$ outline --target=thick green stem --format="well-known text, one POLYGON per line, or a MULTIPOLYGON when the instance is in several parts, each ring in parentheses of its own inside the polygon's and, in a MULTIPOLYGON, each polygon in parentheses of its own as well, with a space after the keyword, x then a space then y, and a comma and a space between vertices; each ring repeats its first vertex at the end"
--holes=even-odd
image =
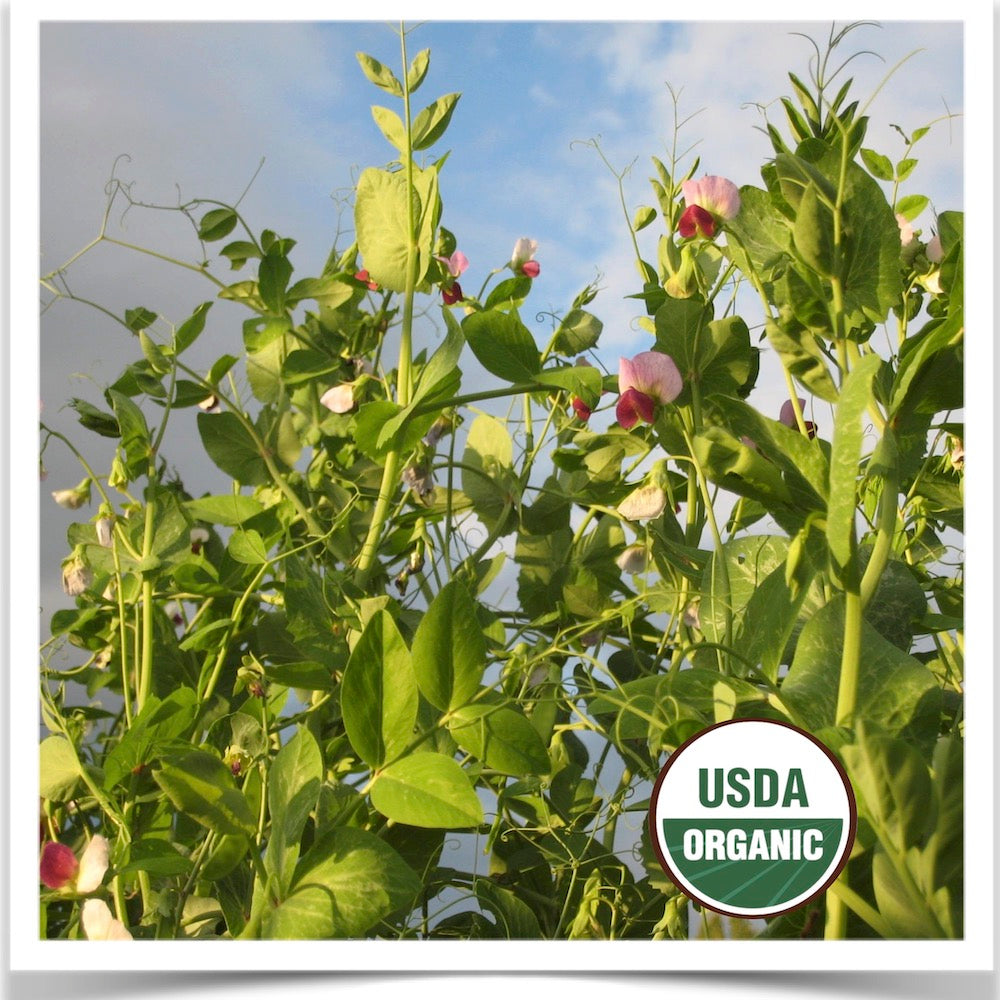
MULTIPOLYGON (((141 712, 149 693, 152 680, 153 646, 153 581, 151 573, 143 570, 142 587, 142 642, 137 697, 137 711, 141 712)), ((154 537, 155 501, 155 480, 151 472, 146 507, 142 555, 143 563, 151 557, 154 537)))
POLYGON ((858 586, 852 583, 845 592, 845 621, 841 667, 835 722, 837 726, 848 726, 852 724, 856 706, 859 680, 862 625, 862 601, 858 586))
POLYGON ((877 535, 871 556, 861 581, 860 594, 862 609, 868 605, 877 588, 891 553, 896 530, 898 514, 898 477, 894 470, 884 478, 881 499, 877 535))

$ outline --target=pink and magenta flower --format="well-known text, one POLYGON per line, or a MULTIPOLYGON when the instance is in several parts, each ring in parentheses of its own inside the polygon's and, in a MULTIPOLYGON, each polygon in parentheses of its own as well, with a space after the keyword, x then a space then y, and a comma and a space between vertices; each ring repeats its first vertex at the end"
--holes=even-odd
POLYGON ((466 256, 460 251, 456 250, 450 257, 439 256, 435 258, 445 266, 449 279, 442 284, 441 291, 444 304, 449 306, 461 301, 464 297, 461 287, 457 279, 469 266, 469 262, 466 256))
POLYGON ((540 264, 533 259, 539 245, 535 240, 521 237, 516 241, 509 264, 515 274, 523 274, 528 277, 534 279, 540 274, 540 264))
MULTIPOLYGON (((798 424, 793 404, 791 400, 787 400, 782 406, 779 415, 779 422, 793 429, 798 429, 798 424)), ((816 426, 814 422, 810 421, 804 421, 805 431, 810 440, 816 436, 816 426)), ((800 411, 804 411, 806 403, 805 399, 797 397, 800 411)))
POLYGON ((707 239, 713 238, 720 222, 732 220, 739 214, 741 202, 738 187, 731 181, 720 176, 707 175, 698 180, 688 180, 681 183, 686 206, 678 225, 678 231, 683 238, 689 238, 698 233, 707 239))
POLYGON ((631 429, 638 422, 652 423, 655 418, 655 407, 674 401, 683 388, 682 376, 673 359, 666 355, 655 351, 642 352, 631 359, 620 358, 619 385, 620 396, 616 409, 617 420, 624 429, 631 429))
POLYGON ((109 843, 102 835, 95 835, 90 841, 79 860, 69 846, 55 841, 46 842, 43 847, 40 862, 40 881, 49 888, 59 890, 68 888, 79 894, 91 893, 101 885, 109 864, 109 843))

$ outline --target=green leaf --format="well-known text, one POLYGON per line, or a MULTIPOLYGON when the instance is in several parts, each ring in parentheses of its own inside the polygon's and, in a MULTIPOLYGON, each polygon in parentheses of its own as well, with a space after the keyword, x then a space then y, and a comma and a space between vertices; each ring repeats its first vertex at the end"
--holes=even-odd
POLYGON ((771 345, 780 356, 784 367, 811 393, 828 402, 835 402, 838 397, 838 392, 829 371, 826 357, 816 343, 814 335, 808 330, 787 326, 783 327, 772 321, 767 321, 765 327, 767 338, 771 345))
POLYGON ((238 361, 238 357, 228 354, 223 354, 214 362, 209 371, 207 376, 207 380, 212 386, 217 386, 225 375, 227 374, 238 361))
POLYGON ((370 789, 371 803, 382 814, 395 822, 421 827, 440 828, 474 828, 483 822, 482 806, 467 776, 457 762, 440 754, 425 752, 405 757, 379 772, 370 789))
POLYGON ((472 351, 486 370, 504 380, 513 383, 530 382, 541 369, 540 354, 533 337, 514 312, 509 313, 492 310, 475 312, 467 316, 462 323, 463 332, 472 351))
POLYGON ((188 874, 192 867, 192 861, 168 841, 152 837, 148 837, 132 842, 129 846, 127 863, 115 869, 117 875, 135 874, 143 872, 156 876, 168 877, 188 874))
POLYGON ((882 361, 874 353, 863 358, 848 375, 843 384, 837 405, 830 464, 830 485, 828 495, 827 538, 832 557, 842 571, 848 570, 855 555, 854 530, 857 502, 856 498, 858 471, 863 440, 862 416, 872 402, 872 382, 882 361))
POLYGON ((269 481, 269 473, 254 440, 234 413, 225 412, 217 414, 199 413, 197 419, 199 433, 208 456, 221 470, 241 484, 256 485, 269 481))
POLYGON ((896 180, 901 183, 910 177, 919 160, 912 158, 903 158, 896 165, 896 180))
POLYGON ((600 371, 594 367, 582 365, 567 365, 556 368, 543 369, 533 379, 541 385, 557 388, 579 397, 586 403, 592 406, 596 405, 601 395, 603 381, 600 371))
POLYGON ((39 793, 43 798, 58 801, 68 801, 81 776, 80 766, 76 753, 68 740, 59 735, 51 735, 39 744, 39 793))
POLYGON ((512 708, 485 703, 474 703, 455 710, 448 721, 449 732, 461 748, 493 770, 515 776, 548 774, 552 768, 546 747, 530 721, 522 714, 512 708))
POLYGON ((322 755, 315 738, 307 728, 298 726, 294 735, 278 752, 269 770, 267 791, 268 807, 271 818, 271 831, 265 855, 265 868, 274 874, 279 893, 283 896, 290 883, 299 853, 300 841, 308 818, 317 803, 324 775, 322 755))
POLYGON ((261 256, 261 251, 254 243, 243 240, 237 240, 226 245, 219 251, 219 255, 228 258, 232 270, 239 270, 250 258, 257 258, 261 256))
POLYGON ((841 753, 858 800, 859 814, 870 822, 880 840, 893 850, 900 853, 923 843, 928 823, 928 810, 933 801, 931 781, 926 764, 917 751, 907 742, 862 724, 856 730, 856 742, 841 747, 841 753))
POLYGON ((113 408, 121 432, 121 445, 125 453, 127 471, 130 477, 134 477, 145 471, 151 455, 151 444, 150 433, 143 413, 131 399, 113 389, 108 389, 106 395, 113 408))
POLYGON ((147 328, 153 324, 157 318, 157 314, 143 307, 137 307, 125 310, 125 322, 127 327, 135 333, 147 328))
POLYGON ((208 496, 184 502, 184 506, 191 518, 216 525, 236 526, 252 518, 264 510, 262 504, 254 498, 238 494, 229 494, 216 496, 208 496))
POLYGON ((293 268, 286 255, 276 249, 277 245, 261 259, 258 271, 258 292, 266 307, 274 314, 281 314, 285 308, 285 295, 293 268))
POLYGON ((931 200, 927 196, 916 194, 904 196, 897 201, 895 207, 895 212, 903 216, 907 221, 912 222, 922 213, 931 200))
POLYGON ((603 322, 590 312, 579 308, 570 311, 562 320, 554 338, 553 348, 556 352, 565 356, 572 356, 580 354, 596 346, 603 328, 603 322))
POLYGON ((635 211, 632 222, 632 227, 635 232, 640 231, 650 225, 656 219, 656 212, 654 208, 647 206, 640 206, 635 211))
POLYGON ((401 153, 405 153, 406 147, 406 137, 405 126, 397 114, 389 109, 381 106, 373 105, 371 111, 376 124, 386 139, 401 153))
POLYGON ((727 240, 726 253, 744 273, 756 273, 765 279, 769 279, 789 249, 790 233, 787 225, 780 212, 776 210, 770 194, 766 191, 750 186, 745 186, 740 190, 741 202, 740 212, 736 218, 727 222, 727 240))
POLYGON ((411 95, 417 90, 422 83, 428 71, 430 59, 430 49, 425 49, 418 52, 412 61, 407 74, 407 89, 411 95))
POLYGON ((894 171, 890 160, 885 156, 871 149, 863 148, 860 151, 861 158, 871 174, 880 180, 891 182, 894 178, 894 171))
POLYGON ((807 587, 801 584, 793 596, 786 581, 784 565, 780 565, 768 574, 750 596, 745 607, 743 626, 736 645, 738 652, 752 663, 759 664, 761 673, 771 681, 776 682, 781 664, 807 593, 807 587))
POLYGON ((793 238, 796 249, 807 264, 818 273, 828 277, 834 274, 834 234, 833 215, 828 205, 824 203, 815 185, 809 184, 804 191, 797 210, 793 231, 793 238))
POLYGON ((424 109, 417 115, 412 128, 412 147, 414 151, 423 150, 434 144, 444 133, 447 128, 461 94, 457 93, 451 93, 440 98, 424 109))
POLYGON ((490 293, 483 305, 484 311, 509 309, 517 307, 528 295, 532 286, 532 279, 525 275, 518 275, 506 279, 498 283, 490 293))
POLYGON ((290 894, 272 909, 265 910, 261 930, 264 938, 291 940, 363 937, 382 919, 395 911, 411 907, 421 889, 420 880, 393 849, 380 838, 366 831, 349 827, 334 828, 311 848, 297 868, 290 894))
POLYGON ((356 57, 364 73, 371 83, 394 96, 402 98, 404 94, 402 86, 392 70, 373 57, 362 52, 357 52, 356 57))
POLYGON ((413 671, 422 694, 438 709, 445 710, 465 704, 477 691, 486 665, 486 643, 476 612, 476 606, 466 587, 460 581, 451 580, 434 598, 420 622, 413 639, 412 656, 413 671))
MULTIPOLYGON (((478 517, 490 528, 498 526, 505 510, 515 503, 517 486, 512 469, 513 442, 504 424, 492 416, 481 414, 473 422, 469 431, 462 463, 462 490, 469 498, 478 517)), ((511 523, 509 530, 513 530, 515 524, 511 523)))
POLYGON ((139 330, 138 335, 142 351, 152 371, 160 376, 171 370, 171 364, 160 345, 153 341, 144 330, 139 330))
MULTIPOLYGON (((863 621, 859 661, 861 665, 855 718, 866 720, 918 746, 929 746, 936 738, 939 721, 941 698, 940 689, 932 673, 921 663, 885 639, 867 622, 863 621)), ((780 689, 781 696, 813 731, 835 724, 844 630, 844 599, 840 596, 807 620, 799 638, 791 667, 780 689)))
POLYGON ((253 836, 256 832, 257 822, 242 792, 236 787, 230 771, 218 757, 201 750, 194 750, 166 757, 153 772, 154 779, 177 809, 220 835, 238 835, 253 836))
POLYGON ((482 907, 493 914, 505 940, 529 939, 537 940, 543 937, 537 917, 531 907, 512 891, 502 887, 485 878, 476 878, 474 885, 475 895, 482 907))
MULTIPOLYGON (((369 168, 361 173, 355 196, 355 224, 359 250, 371 278, 389 291, 402 292, 406 290, 408 254, 410 243, 408 228, 408 207, 412 196, 408 192, 405 173, 369 168)), ((414 167, 412 201, 413 214, 418 223, 416 247, 418 257, 415 279, 418 286, 427 273, 433 250, 433 240, 440 210, 437 188, 437 173, 434 169, 422 170, 414 167)))
POLYGON ((77 412, 79 421, 82 426, 105 437, 118 438, 120 433, 118 422, 113 415, 98 409, 85 400, 75 398, 68 400, 68 405, 77 412))
POLYGON ((217 208, 209 211, 203 216, 199 226, 198 237, 205 242, 211 242, 219 240, 230 234, 238 223, 238 215, 230 208, 217 208))
POLYGON ((235 561, 245 565, 262 565, 268 562, 267 548, 258 532, 252 529, 240 529, 231 536, 227 548, 229 554, 235 561))
POLYGON ((178 355, 192 345, 204 329, 208 311, 214 303, 207 301, 197 306, 192 315, 179 326, 174 334, 173 343, 174 351, 178 355))
POLYGON ((412 740, 418 705, 418 693, 409 652, 392 618, 387 611, 382 610, 372 617, 352 653, 344 671, 340 695, 345 729, 355 751, 372 767, 379 767, 388 759, 404 750, 412 740))

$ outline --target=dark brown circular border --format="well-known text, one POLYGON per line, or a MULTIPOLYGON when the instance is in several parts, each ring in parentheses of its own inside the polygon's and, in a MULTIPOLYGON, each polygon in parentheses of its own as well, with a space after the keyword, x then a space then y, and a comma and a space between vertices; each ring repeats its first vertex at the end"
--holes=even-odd
POLYGON ((690 737, 672 752, 661 769, 652 789, 647 817, 647 825, 653 850, 664 871, 681 892, 693 901, 706 908, 721 915, 743 919, 768 919, 801 908, 824 893, 838 877, 848 861, 855 839, 857 827, 857 806, 853 787, 843 766, 830 749, 812 734, 790 723, 770 718, 741 718, 724 721, 709 726, 690 737), (850 808, 850 823, 849 834, 840 861, 827 880, 808 897, 792 906, 779 910, 750 915, 732 912, 711 904, 687 891, 682 885, 661 852, 656 827, 655 811, 660 788, 668 771, 678 756, 692 744, 708 733, 724 726, 740 724, 746 722, 768 723, 788 728, 807 738, 819 748, 835 766, 845 787, 850 808))

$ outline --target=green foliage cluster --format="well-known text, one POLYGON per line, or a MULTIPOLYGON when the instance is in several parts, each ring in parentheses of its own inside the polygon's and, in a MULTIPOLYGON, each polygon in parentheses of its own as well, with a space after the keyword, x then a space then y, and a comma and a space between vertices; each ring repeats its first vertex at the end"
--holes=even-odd
MULTIPOLYGON (((439 310, 444 333, 435 349, 421 344, 416 313, 452 285, 456 238, 441 226, 445 156, 417 159, 445 136, 460 96, 449 93, 416 112, 411 102, 428 74, 429 52, 408 60, 402 32, 404 80, 372 56, 358 56, 365 76, 399 108, 373 107, 373 119, 399 158, 360 174, 354 196, 354 243, 333 250, 320 276, 293 280, 293 239, 252 229, 235 206, 186 204, 207 260, 194 268, 247 312, 240 350, 196 371, 186 354, 213 319, 211 298, 176 326, 144 306, 115 317, 140 350, 97 402, 71 400, 82 426, 116 444, 111 469, 98 474, 69 440, 43 425, 43 438, 72 448, 87 475, 77 498, 97 508, 69 529, 64 579, 76 605, 52 616, 52 639, 81 649, 85 662, 64 673, 42 665, 44 837, 79 848, 98 831, 112 842, 110 874, 99 892, 135 938, 682 938, 723 933, 713 914, 693 915, 640 836, 650 787, 667 753, 708 724, 742 716, 787 720, 813 733, 842 759, 859 798, 860 826, 852 861, 824 898, 752 932, 764 937, 950 937, 962 935, 962 573, 953 556, 962 530, 962 215, 938 214, 936 241, 900 238, 928 201, 900 191, 915 169, 916 129, 897 163, 865 145, 867 123, 847 81, 833 94, 820 59, 808 85, 792 74, 784 126, 768 125, 774 153, 715 239, 679 237, 684 185, 697 170, 655 160, 654 201, 626 216, 631 232, 662 224, 655 262, 636 258, 651 350, 671 356, 683 376, 682 394, 632 430, 580 419, 618 389, 616 378, 574 360, 595 350, 602 330, 588 287, 566 309, 543 349, 518 315, 533 281, 515 262, 504 279, 439 310), (194 496, 170 474, 161 447, 167 422, 194 412, 203 452, 233 482, 231 493, 194 496), (751 403, 763 350, 785 373, 793 420, 759 412, 751 403), (444 843, 460 833, 489 866, 452 866, 444 843), (463 370, 475 359, 495 387, 463 394, 463 370), (505 421, 475 407, 492 398, 516 401, 521 417, 505 421), (490 584, 510 573, 514 607, 494 601, 490 584), (348 403, 330 407, 327 391, 340 387, 348 403), (217 261, 246 276, 219 278, 217 261)), ((82 937, 79 898, 66 890, 43 891, 42 936, 82 937)), ((42 280, 53 296, 74 299, 60 271, 42 280)))

